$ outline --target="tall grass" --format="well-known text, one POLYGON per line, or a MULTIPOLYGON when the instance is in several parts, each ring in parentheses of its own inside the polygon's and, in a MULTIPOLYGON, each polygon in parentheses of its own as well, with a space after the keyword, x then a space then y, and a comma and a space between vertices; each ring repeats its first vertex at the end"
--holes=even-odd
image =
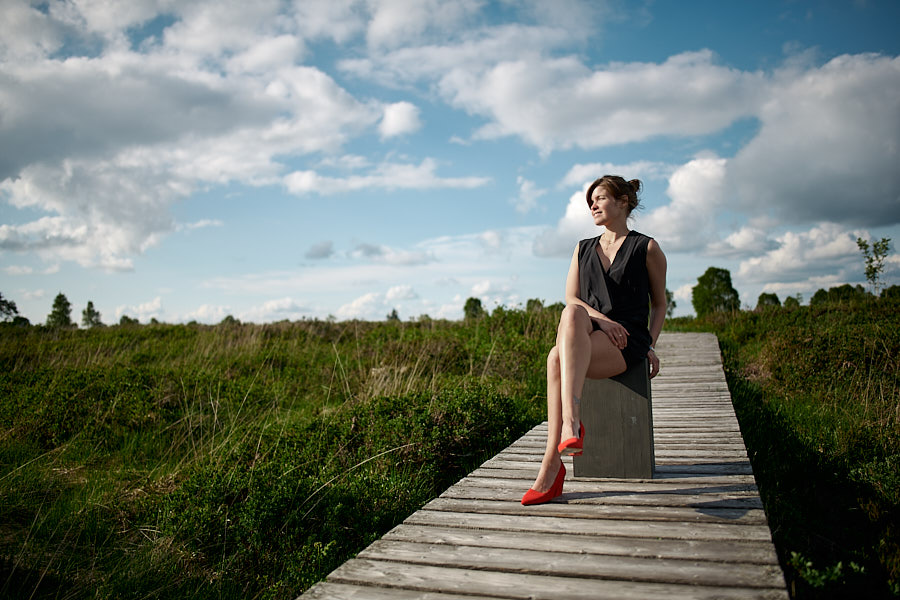
POLYGON ((779 555, 795 598, 877 598, 900 595, 900 302, 883 300, 852 304, 827 304, 795 309, 771 308, 762 311, 713 316, 704 320, 677 319, 668 323, 672 329, 702 329, 716 332, 722 348, 729 385, 779 555))
POLYGON ((501 311, 471 324, 429 321, 407 323, 319 322, 207 326, 161 325, 66 331, 6 327, 0 333, 0 575, 0 596, 29 598, 107 597, 292 598, 543 418, 543 365, 559 312, 501 311))
MULTIPOLYGON (((544 417, 545 355, 554 340, 558 309, 531 312, 499 309, 486 318, 467 322, 302 322, 265 325, 158 325, 58 331, 35 328, 0 327, 0 596, 19 598, 293 598, 544 417)), ((667 329, 715 331, 723 349, 727 376, 781 561, 796 598, 881 597, 898 593, 898 518, 900 503, 900 380, 900 305, 881 301, 865 305, 782 309, 668 321, 667 329)))

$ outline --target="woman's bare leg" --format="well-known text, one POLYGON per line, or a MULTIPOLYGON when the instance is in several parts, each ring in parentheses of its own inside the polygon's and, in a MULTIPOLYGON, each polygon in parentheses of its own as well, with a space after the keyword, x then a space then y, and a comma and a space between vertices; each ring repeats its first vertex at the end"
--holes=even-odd
MULTIPOLYGON (((558 333, 558 345, 553 348, 548 355, 547 366, 547 379, 548 431, 546 447, 539 472, 532 489, 542 493, 549 490, 555 479, 562 463, 557 449, 561 439, 575 437, 574 430, 580 422, 580 407, 572 401, 575 396, 580 398, 587 374, 597 379, 610 377, 624 372, 627 367, 620 351, 603 332, 597 331, 592 333, 589 317, 585 336, 588 342, 587 351, 582 353, 587 357, 587 366, 582 366, 580 362, 575 365, 574 374, 570 375, 569 404, 568 413, 573 421, 569 423, 570 435, 565 436, 566 402, 564 401, 563 372, 559 342, 569 335, 571 322, 579 319, 573 315, 565 315, 569 322, 561 321, 558 333), (584 368, 584 373, 579 377, 579 368, 584 368)), ((580 339, 572 346, 579 347, 580 339)))
POLYGON ((580 421, 580 401, 576 402, 582 395, 585 378, 592 359, 592 350, 591 339, 592 325, 588 312, 578 305, 569 305, 563 310, 557 334, 557 345, 560 361, 561 383, 561 427, 560 438, 564 440, 578 436, 580 421))
POLYGON ((558 349, 555 345, 548 354, 547 365, 547 410, 548 426, 547 443, 539 472, 532 489, 541 492, 545 492, 550 489, 558 473, 561 462, 557 449, 560 439, 561 414, 562 416, 560 397, 560 366, 558 349))

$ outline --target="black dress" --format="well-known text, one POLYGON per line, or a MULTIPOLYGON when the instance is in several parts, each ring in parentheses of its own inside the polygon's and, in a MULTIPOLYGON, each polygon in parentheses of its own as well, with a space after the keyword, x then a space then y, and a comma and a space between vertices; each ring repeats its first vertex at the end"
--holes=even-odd
MULTIPOLYGON (((652 341, 648 329, 650 293, 649 277, 646 265, 648 243, 652 238, 632 230, 627 235, 607 272, 603 267, 597 249, 600 236, 579 241, 578 258, 580 286, 580 299, 609 318, 625 327, 629 334, 627 344, 622 353, 628 369, 646 358, 652 341)), ((595 322, 594 328, 599 329, 595 322)))

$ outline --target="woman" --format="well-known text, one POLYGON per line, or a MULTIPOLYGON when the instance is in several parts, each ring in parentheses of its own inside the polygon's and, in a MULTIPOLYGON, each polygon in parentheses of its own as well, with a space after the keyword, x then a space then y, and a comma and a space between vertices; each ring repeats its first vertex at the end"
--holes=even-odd
POLYGON ((566 282, 566 306, 562 313, 555 346, 548 355, 547 386, 548 418, 548 440, 540 470, 532 488, 525 493, 521 504, 541 504, 561 495, 565 472, 561 456, 580 453, 585 433, 580 421, 580 400, 585 378, 601 379, 616 375, 647 358, 650 365, 650 378, 659 372, 659 361, 653 349, 666 314, 666 258, 654 239, 627 228, 627 219, 639 202, 637 195, 642 183, 638 180, 627 181, 618 176, 605 175, 591 184, 585 196, 595 224, 606 228, 600 236, 580 241, 573 254, 566 282))

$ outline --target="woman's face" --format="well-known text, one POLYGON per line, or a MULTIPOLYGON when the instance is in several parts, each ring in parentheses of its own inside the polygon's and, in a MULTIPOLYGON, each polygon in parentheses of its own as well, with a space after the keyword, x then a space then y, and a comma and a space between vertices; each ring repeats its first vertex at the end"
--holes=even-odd
POLYGON ((624 219, 627 216, 624 210, 623 202, 615 200, 613 196, 609 193, 603 185, 598 185, 592 192, 591 214, 596 225, 606 225, 615 221, 620 218, 624 219))

